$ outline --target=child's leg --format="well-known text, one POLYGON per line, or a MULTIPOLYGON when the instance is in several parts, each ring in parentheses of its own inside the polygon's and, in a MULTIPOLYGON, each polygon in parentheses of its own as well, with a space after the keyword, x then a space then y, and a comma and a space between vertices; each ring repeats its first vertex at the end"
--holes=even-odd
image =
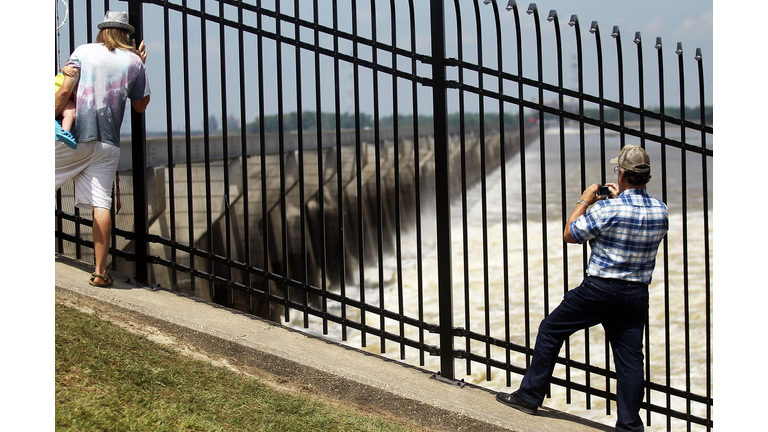
POLYGON ((73 125, 76 117, 76 109, 74 101, 69 100, 65 106, 62 112, 62 119, 61 124, 63 129, 67 131, 71 131, 73 125))
POLYGON ((55 121, 56 131, 56 140, 64 142, 65 144, 73 149, 77 149, 77 144, 70 131, 74 123, 76 115, 75 102, 70 100, 66 104, 61 114, 62 119, 61 124, 57 121, 55 121))

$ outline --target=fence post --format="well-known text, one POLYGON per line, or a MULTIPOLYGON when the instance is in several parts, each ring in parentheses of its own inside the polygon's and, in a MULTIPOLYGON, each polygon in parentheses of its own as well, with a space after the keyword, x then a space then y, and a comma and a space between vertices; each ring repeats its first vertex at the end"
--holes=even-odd
POLYGON ((430 8, 433 100, 436 202, 437 257, 438 267, 438 283, 441 377, 454 380, 453 345, 453 320, 451 258, 451 242, 448 133, 447 124, 447 99, 445 45, 445 21, 443 0, 432 0, 430 8))
MULTIPOLYGON (((148 229, 148 218, 146 196, 146 130, 144 113, 139 113, 131 108, 132 171, 133 179, 134 225, 135 266, 135 278, 138 283, 143 284, 149 283, 148 276, 148 243, 147 239, 148 229)), ((143 9, 141 0, 128 0, 129 23, 136 29, 132 36, 139 44, 143 39, 143 9)))

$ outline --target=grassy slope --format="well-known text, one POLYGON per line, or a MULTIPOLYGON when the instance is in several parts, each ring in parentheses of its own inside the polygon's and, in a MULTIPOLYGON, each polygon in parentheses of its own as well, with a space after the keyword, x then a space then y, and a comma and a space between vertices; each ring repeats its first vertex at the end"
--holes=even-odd
POLYGON ((259 381, 184 355, 170 348, 155 343, 98 318, 58 304, 56 310, 56 430, 97 431, 301 431, 315 430, 336 431, 405 431, 402 426, 309 399, 277 392, 259 381))

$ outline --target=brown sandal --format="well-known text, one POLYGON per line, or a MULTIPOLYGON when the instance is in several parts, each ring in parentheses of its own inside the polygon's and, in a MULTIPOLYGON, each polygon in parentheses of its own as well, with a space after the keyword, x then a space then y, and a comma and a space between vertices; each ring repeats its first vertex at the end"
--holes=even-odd
POLYGON ((95 272, 91 274, 91 279, 90 277, 89 283, 91 286, 100 287, 105 287, 110 286, 113 282, 112 278, 111 277, 108 272, 105 271, 103 275, 96 273, 95 272), (95 282, 95 278, 99 277, 105 282, 102 284, 98 284, 95 282))

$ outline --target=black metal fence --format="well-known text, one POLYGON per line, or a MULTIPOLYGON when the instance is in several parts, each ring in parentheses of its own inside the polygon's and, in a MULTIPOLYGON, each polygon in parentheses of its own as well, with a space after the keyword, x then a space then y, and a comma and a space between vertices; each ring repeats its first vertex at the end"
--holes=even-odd
MULTIPOLYGON (((627 143, 643 145, 653 158, 654 172, 649 192, 669 204, 671 229, 661 248, 651 293, 651 314, 646 333, 646 424, 667 428, 712 428, 712 128, 711 107, 707 109, 702 52, 689 56, 678 43, 674 103, 667 103, 668 85, 661 38, 656 39, 657 62, 646 66, 644 40, 635 33, 636 59, 625 61, 621 30, 613 26, 616 65, 604 71, 601 27, 592 21, 597 64, 586 62, 578 16, 570 17, 573 39, 554 10, 543 20, 534 3, 523 12, 513 0, 501 6, 496 1, 330 0, 323 1, 149 0, 99 2, 57 1, 57 71, 78 44, 90 42, 105 10, 128 10, 138 39, 147 41, 152 101, 146 115, 132 112, 116 184, 111 266, 148 285, 167 287, 345 341, 438 371, 435 377, 460 384, 459 379, 498 389, 516 385, 529 363, 538 322, 557 305, 564 292, 581 281, 588 256, 587 247, 565 246, 561 233, 571 208, 587 184, 610 181, 607 161, 627 143), (688 71, 693 68, 699 100, 685 100, 688 71), (645 97, 654 91, 659 107, 646 107, 645 97), (565 84, 565 73, 572 70, 573 85, 565 84), (524 29, 525 20, 534 24, 533 32, 524 29)), ((616 379, 607 342, 600 331, 588 330, 569 339, 555 369, 551 400, 612 413, 616 379)), ((57 192, 56 251, 92 262, 89 212, 72 209, 71 185, 57 192)))

